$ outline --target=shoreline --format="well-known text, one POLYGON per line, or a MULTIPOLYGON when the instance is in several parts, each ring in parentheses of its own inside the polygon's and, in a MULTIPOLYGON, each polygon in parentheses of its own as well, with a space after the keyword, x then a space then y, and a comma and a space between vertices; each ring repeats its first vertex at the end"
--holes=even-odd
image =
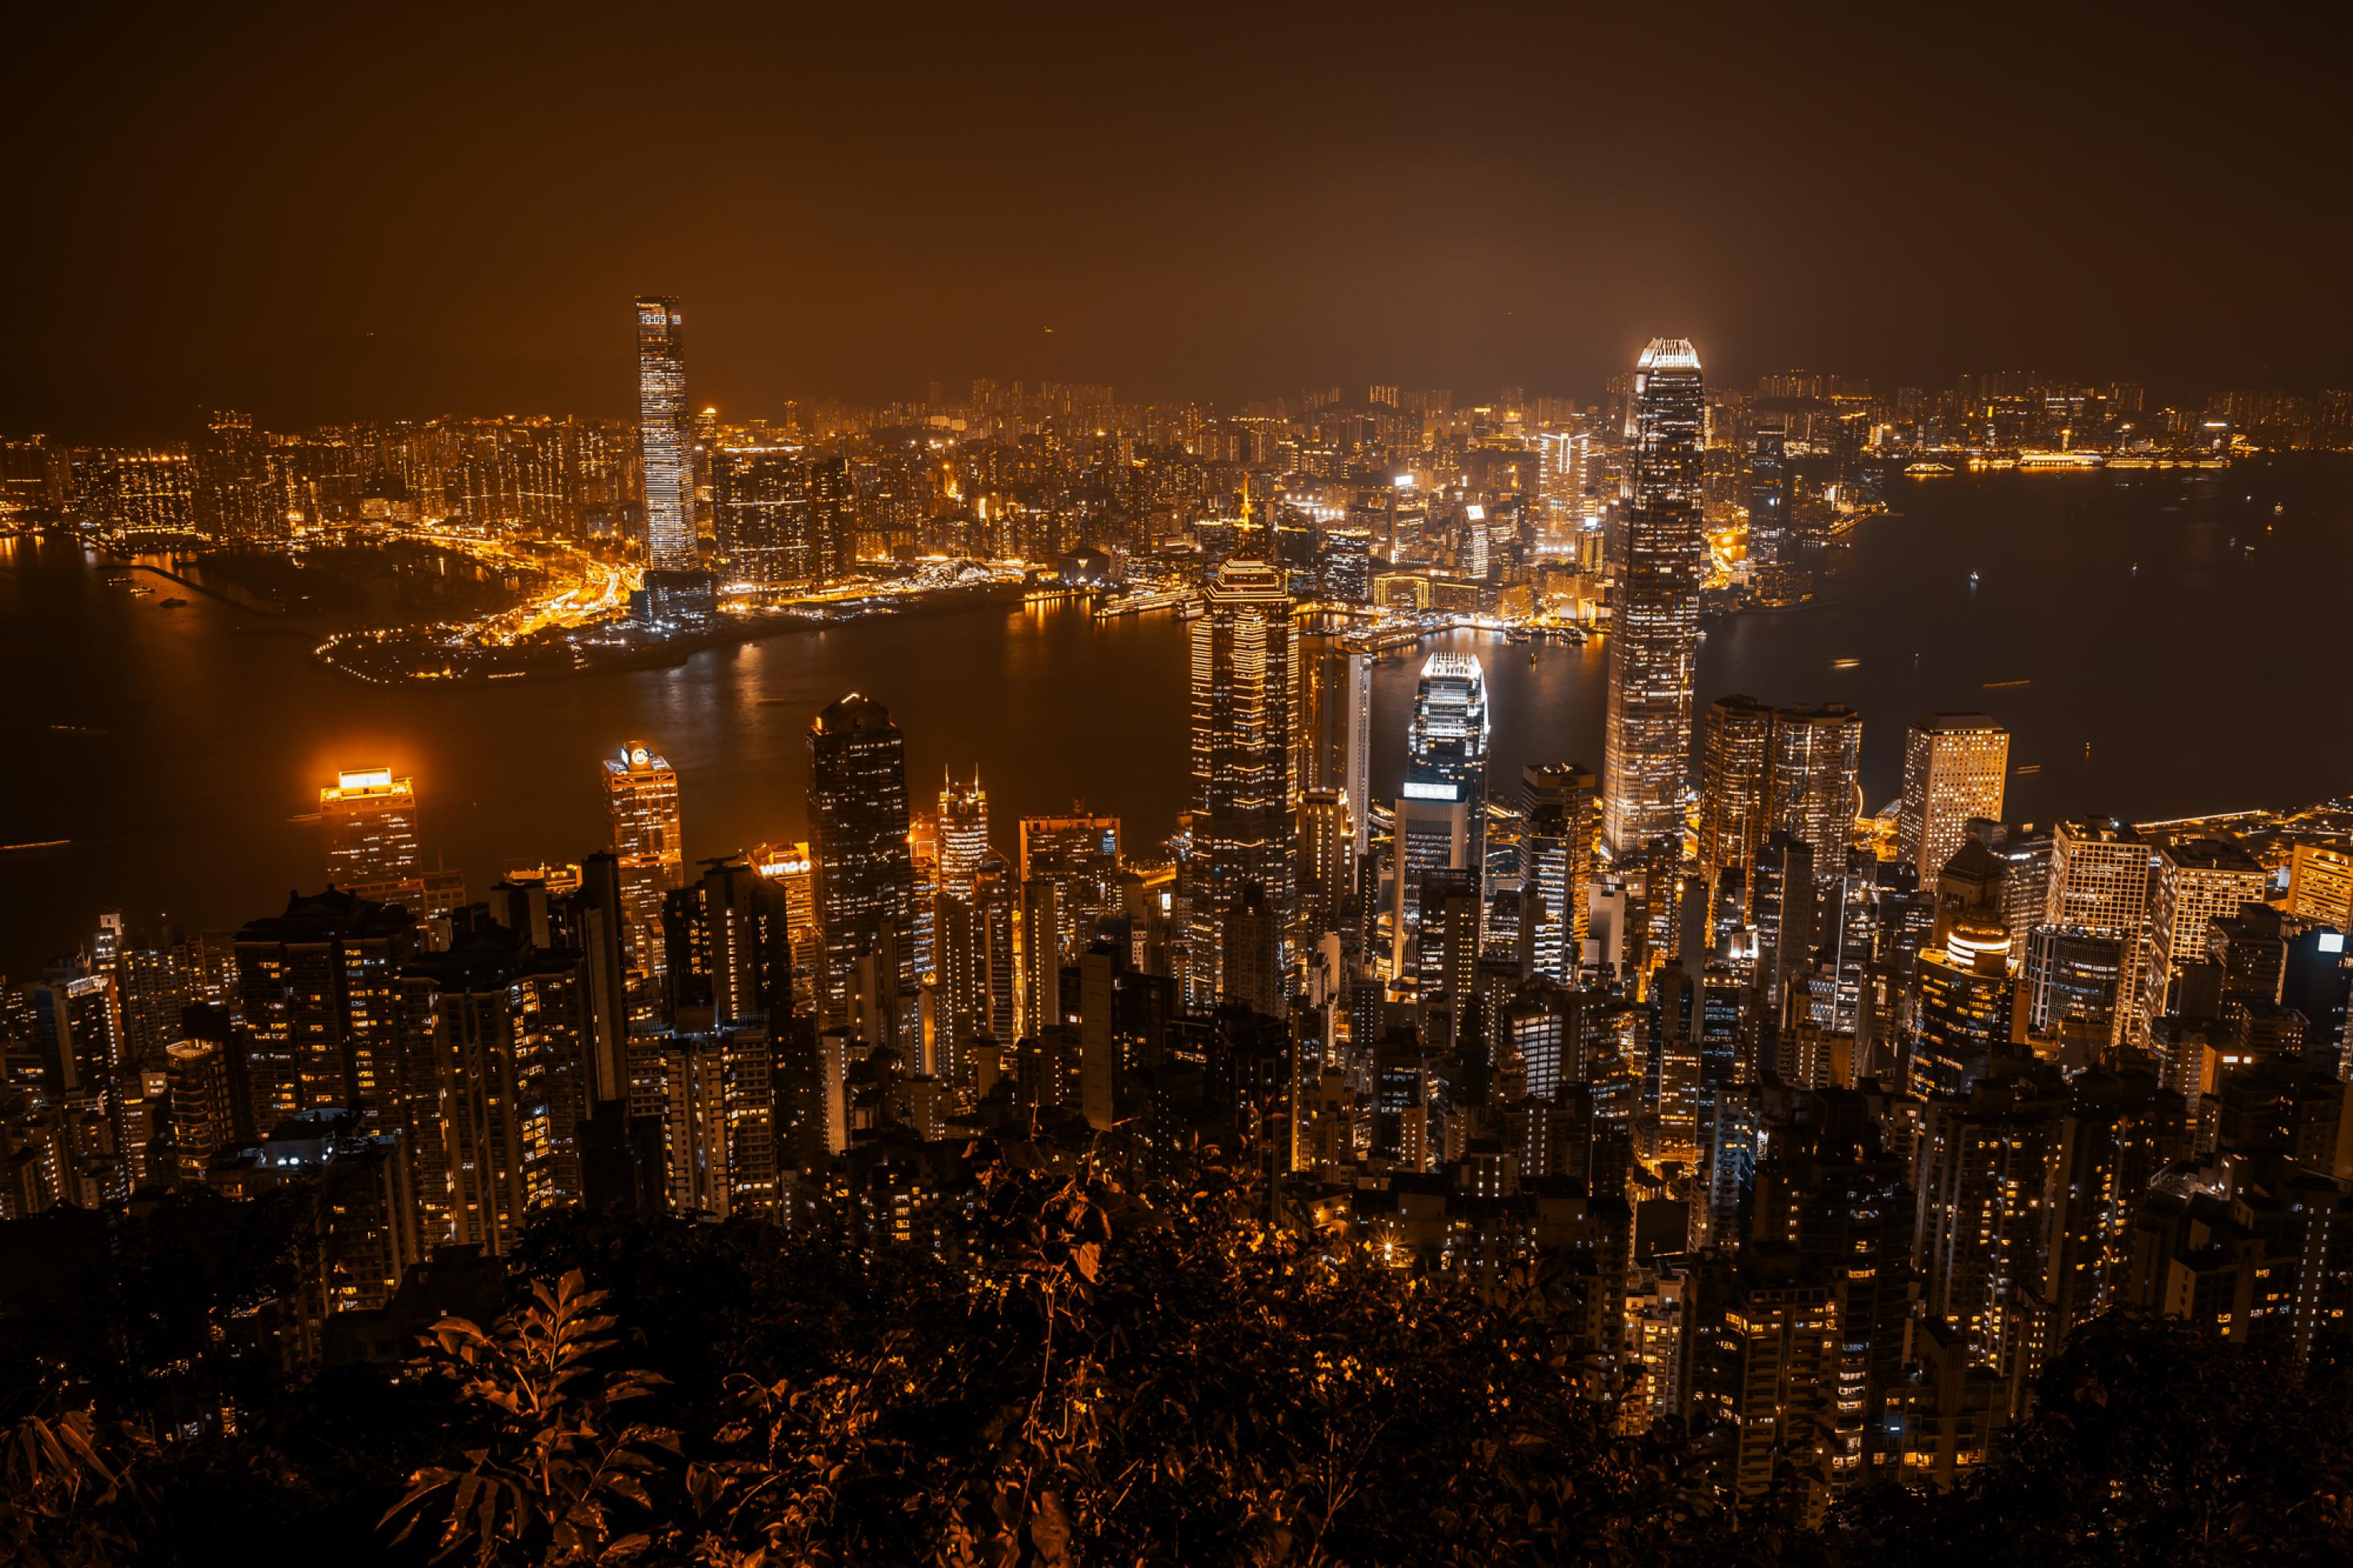
MULTIPOLYGON (((1033 591, 1022 584, 990 584, 931 590, 884 614, 867 613, 845 621, 821 620, 794 616, 730 617, 730 624, 636 648, 588 655, 586 664, 534 667, 528 658, 519 668, 448 675, 418 674, 383 677, 334 659, 322 647, 311 650, 311 659, 338 675, 372 685, 476 687, 513 679, 549 680, 588 678, 681 668, 699 654, 719 648, 744 647, 784 635, 826 631, 868 620, 921 618, 1003 599, 1018 604, 1033 591)), ((549 654, 555 644, 533 652, 549 654)))

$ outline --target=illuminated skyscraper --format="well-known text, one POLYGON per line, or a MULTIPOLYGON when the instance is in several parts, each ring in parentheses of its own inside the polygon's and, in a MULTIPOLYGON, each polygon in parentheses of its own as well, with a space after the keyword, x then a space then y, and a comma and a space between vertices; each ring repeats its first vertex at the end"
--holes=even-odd
POLYGON ((1746 554, 1752 565, 1778 564, 1790 561, 1795 553, 1788 531, 1788 481, 1785 435, 1778 429, 1758 431, 1751 460, 1746 554))
POLYGON ((1567 984, 1573 981, 1588 931, 1594 844, 1598 828, 1598 794, 1590 770, 1566 763, 1526 765, 1523 777, 1525 887, 1541 900, 1532 943, 1535 972, 1567 984))
POLYGON ((1293 784, 1299 791, 1340 791, 1350 826, 1347 837, 1350 864, 1366 850, 1369 783, 1371 655, 1347 649, 1338 637, 1314 637, 1300 643, 1302 711, 1298 717, 1299 745, 1293 784))
POLYGON ((1619 593, 1609 637, 1604 770, 1604 836, 1614 855, 1630 856, 1652 838, 1680 839, 1683 829, 1682 797, 1690 762, 1692 680, 1698 638, 1698 602, 1707 557, 1700 500, 1700 439, 1704 413, 1700 362, 1688 341, 1652 341, 1637 362, 1631 409, 1631 446, 1624 498, 1628 514, 1625 554, 1618 568, 1619 593))
POLYGON ((1018 824, 1018 874, 1024 889, 1036 883, 1050 883, 1056 889, 1055 963, 1072 963, 1093 942, 1095 922, 1120 911, 1120 818, 1089 813, 1075 802, 1070 815, 1021 817, 1018 824))
POLYGON ((2150 890, 2149 935, 2140 982, 2138 1016, 2141 1027, 2165 1012, 2170 983, 2179 978, 2186 963, 2206 959, 2209 925, 2238 916, 2242 904, 2265 902, 2269 873, 2245 850, 2232 842, 2211 837, 2195 837, 2167 844, 2157 857, 2150 890))
POLYGON ((340 771, 337 784, 320 790, 320 813, 327 837, 327 876, 332 885, 342 887, 414 876, 418 868, 417 800, 412 778, 394 777, 389 768, 340 771))
POLYGON ((1936 713, 1923 720, 1908 731, 1899 821, 1899 859, 1914 868, 1924 886, 1928 885, 1958 848, 1970 818, 2001 820, 2009 741, 2008 732, 1982 713, 1936 713))
POLYGON ((730 577, 766 584, 805 584, 816 575, 811 533, 807 465, 797 447, 724 447, 712 456, 714 538, 718 557, 730 577))
MULTIPOLYGON (((1711 704, 1701 738, 1701 787, 1697 850, 1702 883, 1712 903, 1728 871, 1738 870, 1743 889, 1770 826, 1774 722, 1773 710, 1755 698, 1733 693, 1711 704)), ((1738 917, 1746 919, 1746 892, 1738 917)))
POLYGON ((817 910, 822 956, 818 986, 820 1026, 858 1024, 871 1045, 911 1046, 916 996, 914 882, 902 734, 883 704, 853 691, 818 712, 808 731, 809 810, 817 879, 817 910))
POLYGON ((649 975, 662 974, 666 962, 661 920, 664 895, 685 882, 678 780, 669 762, 640 741, 632 741, 603 763, 612 828, 612 847, 619 861, 622 908, 628 953, 638 969, 649 975))
POLYGON ((970 784, 959 784, 951 777, 944 778, 938 808, 939 885, 941 892, 969 901, 975 879, 989 852, 989 822, 987 796, 976 773, 970 784))
POLYGON ((1292 758, 1293 637, 1287 593, 1281 572, 1261 562, 1229 561, 1206 590, 1204 613, 1189 627, 1191 675, 1191 775, 1192 848, 1183 871, 1187 903, 1185 990, 1188 1002, 1206 1006, 1221 994, 1221 944, 1229 917, 1241 910, 1246 889, 1259 887, 1265 909, 1284 931, 1277 940, 1278 968, 1288 973, 1288 918, 1293 903, 1292 758))
POLYGON ((1786 830, 1810 847, 1818 874, 1828 876, 1842 866, 1855 824, 1862 727, 1860 714, 1846 705, 1834 703, 1775 710, 1767 805, 1768 830, 1786 830))
POLYGON ((359 1110, 394 1123, 408 1086, 392 999, 401 970, 424 946, 415 918, 406 909, 375 903, 341 889, 311 897, 293 896, 282 916, 249 922, 236 934, 239 1003, 249 1036, 249 1085, 256 1131, 293 1111, 326 1108, 359 1110))
POLYGON ((1486 760, 1490 726, 1482 668, 1476 657, 1435 653, 1424 662, 1409 731, 1409 765, 1396 809, 1397 877, 1395 887, 1393 941, 1400 952, 1406 933, 1419 922, 1420 880, 1431 871, 1453 868, 1470 871, 1474 897, 1482 889, 1486 794, 1486 760))
POLYGON ((674 298, 646 296, 637 300, 640 437, 648 565, 661 570, 693 570, 697 565, 694 480, 694 430, 686 395, 682 319, 674 298))

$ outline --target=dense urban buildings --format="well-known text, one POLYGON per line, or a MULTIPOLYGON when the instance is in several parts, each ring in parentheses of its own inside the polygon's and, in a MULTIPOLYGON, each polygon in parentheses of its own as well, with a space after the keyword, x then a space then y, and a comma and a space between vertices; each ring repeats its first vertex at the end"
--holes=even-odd
MULTIPOLYGON (((1336 385, 1233 407, 1123 404, 1101 385, 986 382, 877 409, 812 402, 753 419, 687 404, 677 301, 640 300, 637 426, 511 417, 275 435, 222 409, 186 452, 7 444, 2 521, 181 563, 420 549, 436 566, 517 572, 512 593, 330 639, 317 658, 364 683, 533 681, 678 661, 735 638, 872 619, 915 642, 935 605, 1171 623, 1166 706, 978 716, 1019 737, 1018 780, 923 731, 878 688, 782 696, 795 747, 759 784, 780 815, 739 843, 696 807, 714 769, 689 733, 649 733, 596 758, 606 835, 464 876, 441 865, 427 769, 347 768, 317 793, 316 882, 196 936, 112 909, 0 998, 0 1220, 138 1215, 196 1195, 304 1223, 301 1263, 240 1321, 286 1369, 400 1362, 454 1279, 533 1268, 568 1224, 671 1225, 882 1279, 896 1258, 983 1295, 1008 1278, 996 1160, 1140 1194, 1233 1182, 1211 1231, 1498 1309, 1523 1290, 1547 1313, 1558 1399, 1591 1401, 1620 1440, 1667 1443, 1724 1518, 1824 1530, 1882 1487, 1962 1494, 2036 1410, 2045 1373, 2127 1312, 2296 1368, 2327 1366, 2353 1293, 2353 1099, 2347 1096, 2353 803, 2135 823, 2084 800, 2055 821, 2014 821, 2004 680, 1985 683, 1987 712, 1863 713, 1832 664, 1812 690, 1697 685, 1703 637, 1737 614, 1801 608, 1896 482, 1944 483, 1976 464, 2065 475, 2091 456, 2212 477, 2248 446, 2190 412, 2153 419, 2137 388, 2003 375, 1892 397, 1814 372, 1711 386, 1690 342, 1658 338, 1599 401, 1336 385), (1603 638, 1599 768, 1556 723, 1510 710, 1519 660, 1580 659, 1603 638), (1033 784, 1081 748, 1170 757, 1167 815, 1033 784)), ((1054 1255, 1080 1280, 1134 1232, 1126 1213, 1054 1255)), ((187 1421, 227 1434, 237 1405, 209 1384, 187 1421)))

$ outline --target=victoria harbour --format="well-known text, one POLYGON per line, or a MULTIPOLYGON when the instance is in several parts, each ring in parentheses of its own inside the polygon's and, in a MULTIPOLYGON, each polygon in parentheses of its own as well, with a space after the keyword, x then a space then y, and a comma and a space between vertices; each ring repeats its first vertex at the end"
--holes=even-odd
MULTIPOLYGON (((911 780, 978 771, 993 796, 1019 813, 1060 810, 1077 795, 1143 847, 1171 833, 1185 802, 1185 627, 1172 614, 1093 619, 1081 601, 1012 609, 995 604, 780 636, 700 652, 672 668, 449 687, 368 685, 336 674, 309 657, 315 633, 199 595, 170 610, 107 584, 100 560, 59 542, 0 542, 0 651, 18 669, 42 669, 7 726, 16 762, 0 788, 6 842, 67 841, 0 858, 0 973, 32 971, 59 904, 130 905, 142 890, 157 901, 139 917, 201 931, 318 877, 317 781, 362 758, 431 781, 421 803, 423 845, 480 889, 512 865, 565 858, 603 830, 596 763, 631 739, 659 743, 680 773, 690 861, 806 835, 804 738, 811 714, 849 689, 886 700, 907 733, 911 780)), ((1818 548, 1823 587, 1809 605, 1713 622, 1699 657, 1696 700, 1740 690, 1772 702, 1845 701, 1864 714, 1864 809, 1878 811, 1899 789, 1903 727, 1929 710, 1984 709, 2012 729, 2011 811, 2025 821, 2082 812, 2153 818, 2300 803, 2342 791, 2353 742, 2353 704, 2344 694, 2343 584, 2353 578, 2353 463, 2287 458, 2214 472, 1963 476, 1905 483, 1844 544, 1818 548), (2149 770, 2137 750, 2162 737, 2179 764, 2149 770), (2296 676, 2252 682, 2249 661, 2296 676)), ((1462 631, 1428 638, 1423 649, 1478 653, 1492 691, 1496 778, 1534 761, 1599 759, 1604 646, 1523 647, 1462 631)), ((1419 656, 1388 657, 1374 670, 1372 774, 1377 795, 1395 791, 1419 656)))

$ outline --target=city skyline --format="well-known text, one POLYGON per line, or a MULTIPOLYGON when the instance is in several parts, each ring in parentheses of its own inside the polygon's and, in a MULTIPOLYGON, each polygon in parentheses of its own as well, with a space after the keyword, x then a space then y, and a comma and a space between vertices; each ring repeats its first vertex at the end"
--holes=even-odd
POLYGON ((28 16, 0 66, 28 242, 0 248, 18 316, 0 399, 0 1549, 44 1563, 186 1563, 289 1538, 337 1562, 1430 1564, 1998 1563, 2353 1560, 2353 759, 2338 694, 2353 550, 2353 327, 2329 265, 2353 237, 2328 51, 2204 13, 1277 9, 438 9, 150 10, 28 16))

